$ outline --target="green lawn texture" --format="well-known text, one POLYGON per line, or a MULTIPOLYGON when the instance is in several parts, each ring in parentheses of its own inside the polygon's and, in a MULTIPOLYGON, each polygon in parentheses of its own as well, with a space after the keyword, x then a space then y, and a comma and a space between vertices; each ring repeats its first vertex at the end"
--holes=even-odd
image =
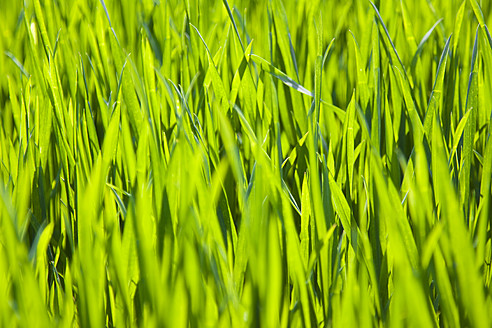
POLYGON ((492 187, 492 35, 492 2, 487 0, 343 1, 297 0, 185 0, 28 0, 0 1, 0 327, 450 327, 490 327, 492 323, 492 187))

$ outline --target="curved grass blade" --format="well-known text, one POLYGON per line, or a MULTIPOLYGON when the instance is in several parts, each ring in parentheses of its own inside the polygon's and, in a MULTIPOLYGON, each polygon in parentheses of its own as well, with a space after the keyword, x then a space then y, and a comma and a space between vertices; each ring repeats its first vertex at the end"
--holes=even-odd
POLYGON ((265 71, 269 73, 280 80, 286 85, 298 91, 299 92, 314 98, 314 94, 298 83, 264 59, 256 54, 251 54, 247 57, 252 60, 262 68, 265 71))
POLYGON ((479 22, 480 26, 482 26, 482 27, 486 25, 485 22, 484 16, 479 4, 478 4, 476 0, 470 0, 470 3, 472 7, 476 17, 479 22))
POLYGON ((423 126, 420 118, 413 98, 411 92, 411 88, 408 80, 404 78, 404 74, 396 67, 394 67, 396 72, 398 72, 394 74, 398 77, 400 84, 400 88, 401 88, 408 113, 412 126, 414 137, 415 142, 420 142, 423 137, 423 126))
POLYGON ((426 115, 424 121, 424 134, 429 138, 431 134, 431 130, 432 126, 433 118, 435 114, 440 108, 441 97, 443 92, 443 85, 445 69, 449 51, 450 41, 452 36, 450 36, 446 43, 439 62, 436 75, 434 86, 430 96, 426 115))
POLYGON ((428 40, 432 33, 435 29, 443 20, 442 18, 438 20, 424 36, 419 44, 415 53, 412 60, 411 64, 412 70, 416 65, 417 61, 421 54, 424 46, 425 44, 428 40))
POLYGON ((227 1, 228 0, 223 0, 223 3, 227 10, 229 18, 231 21, 233 25, 233 27, 238 38, 243 52, 247 52, 246 51, 236 24, 236 23, 229 5, 227 1))
POLYGON ((20 70, 25 77, 29 79, 30 78, 30 74, 28 73, 24 67, 13 54, 9 51, 4 51, 5 55, 9 57, 20 70))
POLYGON ((471 113, 471 110, 468 110, 464 116, 461 119, 454 133, 453 137, 453 141, 451 153, 449 157, 449 162, 450 164, 454 155, 454 154, 458 148, 459 143, 461 139, 464 128, 471 113))
POLYGON ((387 40, 391 46, 396 57, 397 58, 400 65, 400 69, 402 69, 405 74, 405 78, 407 75, 404 65, 400 58, 388 31, 377 8, 372 1, 369 1, 375 11, 379 21, 381 24, 384 30, 387 40))
POLYGON ((202 36, 198 30, 194 25, 190 23, 190 24, 195 30, 202 41, 207 51, 209 63, 209 69, 211 70, 212 78, 212 82, 214 87, 214 91, 215 91, 220 101, 222 110, 224 112, 229 112, 230 106, 226 90, 218 72, 214 62, 213 57, 205 41, 202 36))

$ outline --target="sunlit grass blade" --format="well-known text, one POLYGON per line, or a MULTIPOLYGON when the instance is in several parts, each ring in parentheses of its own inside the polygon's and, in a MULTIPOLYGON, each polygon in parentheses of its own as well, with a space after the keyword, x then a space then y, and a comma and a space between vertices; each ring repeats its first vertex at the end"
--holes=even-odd
POLYGON ((461 164, 459 184, 460 196, 460 201, 465 211, 465 215, 468 216, 469 210, 468 205, 468 201, 470 194, 470 177, 472 165, 474 144, 478 112, 478 65, 477 61, 478 47, 478 39, 479 27, 477 27, 476 34, 471 61, 471 71, 469 75, 467 94, 465 108, 471 112, 465 126, 463 141, 463 150, 461 158, 461 164))
POLYGON ((448 54, 450 44, 451 36, 450 36, 447 41, 441 56, 438 67, 434 85, 432 89, 424 122, 423 126, 424 130, 424 134, 429 137, 431 133, 431 129, 434 116, 439 110, 441 106, 441 96, 443 92, 443 87, 444 75, 448 54))

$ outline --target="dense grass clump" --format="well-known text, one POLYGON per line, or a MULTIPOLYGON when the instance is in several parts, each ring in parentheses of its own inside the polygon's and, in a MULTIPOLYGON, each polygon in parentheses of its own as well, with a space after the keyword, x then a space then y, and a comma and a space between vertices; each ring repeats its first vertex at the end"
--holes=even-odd
POLYGON ((393 326, 490 327, 492 320, 492 185, 492 36, 487 26, 492 22, 492 2, 475 0, 351 1, 132 0, 0 1, 0 327, 44 327, 53 326, 232 327, 393 326))

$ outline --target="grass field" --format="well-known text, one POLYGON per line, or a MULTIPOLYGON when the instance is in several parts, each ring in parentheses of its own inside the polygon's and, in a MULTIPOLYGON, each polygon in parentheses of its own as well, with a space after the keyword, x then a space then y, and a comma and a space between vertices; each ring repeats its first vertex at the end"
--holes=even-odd
POLYGON ((490 327, 492 320, 492 186, 492 36, 487 26, 492 23, 492 2, 485 0, 346 1, 268 0, 138 0, 28 0, 0 2, 0 327, 100 326, 185 327, 372 327, 490 327))

